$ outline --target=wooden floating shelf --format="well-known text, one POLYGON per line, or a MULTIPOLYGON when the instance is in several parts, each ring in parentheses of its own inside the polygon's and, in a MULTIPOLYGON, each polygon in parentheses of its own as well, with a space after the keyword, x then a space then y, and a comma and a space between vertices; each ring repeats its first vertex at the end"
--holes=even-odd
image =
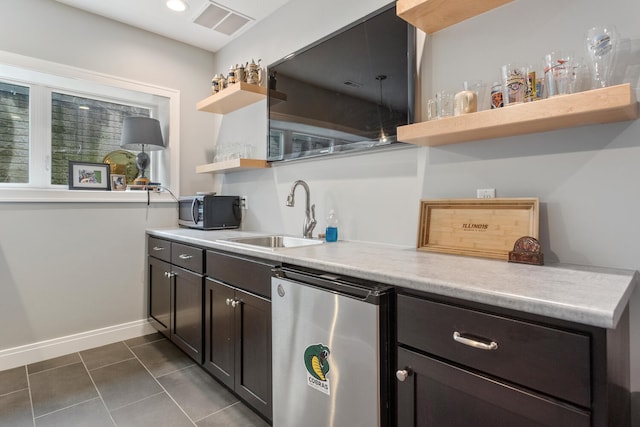
POLYGON ((480 1, 476 0, 398 0, 396 6, 396 11, 397 15, 414 26, 429 34, 433 33, 450 26, 488 11, 513 1, 514 0, 484 0, 480 1))
POLYGON ((232 172, 255 169, 266 168, 270 167, 269 163, 265 160, 239 158, 241 159, 234 159, 226 161, 196 166, 196 173, 219 173, 232 172))
MULTIPOLYGON (((219 92, 210 96, 196 104, 196 110, 201 111, 222 114, 226 114, 260 101, 266 98, 267 94, 267 88, 262 86, 241 82, 233 84, 219 92)), ((270 96, 280 100, 286 100, 286 95, 276 91, 270 91, 270 96)))
POLYGON ((402 126, 398 128, 398 140, 416 145, 433 146, 451 144, 470 141, 549 131, 585 125, 638 119, 638 104, 636 100, 635 91, 629 83, 615 86, 567 95, 558 96, 533 102, 514 105, 496 109, 402 126))

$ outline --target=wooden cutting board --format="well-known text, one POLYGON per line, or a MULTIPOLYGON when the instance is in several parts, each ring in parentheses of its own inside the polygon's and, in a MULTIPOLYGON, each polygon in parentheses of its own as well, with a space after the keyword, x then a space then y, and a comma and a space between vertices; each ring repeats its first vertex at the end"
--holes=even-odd
POLYGON ((516 240, 527 235, 538 239, 539 211, 539 198, 493 198, 491 199, 453 199, 421 200, 419 226, 417 245, 418 250, 507 260, 516 240))

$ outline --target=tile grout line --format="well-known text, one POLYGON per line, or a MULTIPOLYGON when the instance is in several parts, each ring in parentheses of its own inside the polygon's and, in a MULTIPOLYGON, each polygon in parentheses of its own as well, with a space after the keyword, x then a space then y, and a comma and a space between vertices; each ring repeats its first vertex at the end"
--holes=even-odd
MULTIPOLYGON (((27 375, 37 375, 43 373, 48 372, 52 370, 69 366, 79 363, 81 363, 81 361, 77 361, 73 362, 50 368, 39 371, 33 373, 29 373, 28 366, 29 365, 24 365, 27 370, 27 375)), ((74 353, 69 353, 72 354, 74 353)))
MULTIPOLYGON (((195 427, 197 427, 196 423, 195 423, 182 407, 177 403, 173 397, 158 380, 147 367, 133 350, 130 349, 134 355, 134 356, 143 367, 156 382, 161 388, 164 392, 176 405, 180 410, 195 427)), ((195 363, 189 366, 190 367, 195 365, 195 363)), ((153 341, 156 342, 158 341, 153 341)), ((147 343, 150 344, 152 343, 147 343)))
POLYGON ((96 370, 101 369, 108 367, 127 361, 133 360, 136 358, 134 357, 130 357, 132 358, 125 359, 118 361, 110 363, 90 369, 85 365, 85 367, 89 373, 96 370))
POLYGON ((156 340, 147 342, 145 342, 132 346, 126 343, 126 341, 122 341, 133 353, 132 349, 135 348, 144 346, 158 342, 164 340, 168 340, 166 337, 162 336, 156 340))
POLYGON ((193 363, 189 365, 181 368, 170 371, 161 375, 159 375, 156 377, 154 378, 162 378, 166 376, 171 374, 189 369, 195 366, 197 367, 200 366, 195 363, 193 363))
POLYGON ((24 365, 27 382, 27 387, 29 394, 29 396, 31 411, 33 426, 35 427, 36 422, 35 419, 35 415, 33 401, 31 387, 29 375, 27 365, 24 365))
POLYGON ((109 412, 114 411, 114 412, 124 408, 144 401, 156 396, 157 396, 167 392, 163 390, 163 391, 158 392, 142 398, 135 401, 129 402, 121 406, 114 408, 109 412))
POLYGON ((27 387, 15 390, 2 394, 0 394, 0 398, 3 397, 7 396, 11 394, 30 389, 29 388, 28 384, 27 387))
POLYGON ((239 400, 235 402, 217 410, 203 417, 196 421, 196 423, 201 421, 205 419, 228 409, 236 405, 241 404, 242 404, 242 401, 239 400))
POLYGON ((99 398, 108 414, 114 426, 118 426, 117 425, 108 408, 92 376, 90 372, 85 363, 84 359, 80 353, 79 354, 80 359, 97 393, 99 398))
POLYGON ((89 402, 93 400, 99 399, 99 397, 94 397, 90 399, 89 399, 69 405, 65 407, 54 410, 50 412, 40 415, 33 417, 36 419, 42 418, 49 415, 60 412, 67 409, 89 402))

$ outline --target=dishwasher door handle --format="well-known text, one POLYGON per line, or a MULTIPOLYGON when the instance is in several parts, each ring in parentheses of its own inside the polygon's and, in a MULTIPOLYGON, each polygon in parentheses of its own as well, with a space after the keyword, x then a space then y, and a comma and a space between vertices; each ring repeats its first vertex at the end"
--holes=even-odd
POLYGON ((341 276, 321 273, 321 274, 305 272, 280 267, 272 270, 274 278, 296 282, 314 287, 320 288, 337 294, 346 296, 357 299, 364 302, 375 304, 379 304, 380 300, 388 295, 388 287, 384 285, 375 285, 371 287, 361 284, 352 282, 341 276))

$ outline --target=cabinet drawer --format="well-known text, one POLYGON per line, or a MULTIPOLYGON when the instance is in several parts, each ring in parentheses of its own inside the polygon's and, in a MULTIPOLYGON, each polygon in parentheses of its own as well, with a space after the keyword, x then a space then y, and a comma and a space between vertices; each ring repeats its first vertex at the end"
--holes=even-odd
POLYGON ((171 254, 171 260, 172 264, 176 265, 200 274, 204 273, 203 260, 203 250, 201 249, 190 246, 177 243, 172 243, 171 254))
POLYGON ((207 272, 207 276, 217 279, 227 284, 270 299, 271 297, 271 278, 273 265, 251 259, 238 256, 225 254, 213 251, 207 251, 206 258, 207 272))
POLYGON ((168 262, 172 261, 171 260, 171 242, 153 237, 149 236, 148 239, 148 247, 147 245, 148 255, 168 262))
POLYGON ((590 338, 586 335, 565 331, 517 320, 400 294, 397 302, 398 326, 398 341, 403 344, 509 381, 574 403, 588 408, 591 402, 590 381, 590 338), (488 347, 493 343, 497 344, 495 349, 481 349, 468 344, 479 343, 488 347), (459 334, 458 340, 454 339, 455 333, 459 334))

